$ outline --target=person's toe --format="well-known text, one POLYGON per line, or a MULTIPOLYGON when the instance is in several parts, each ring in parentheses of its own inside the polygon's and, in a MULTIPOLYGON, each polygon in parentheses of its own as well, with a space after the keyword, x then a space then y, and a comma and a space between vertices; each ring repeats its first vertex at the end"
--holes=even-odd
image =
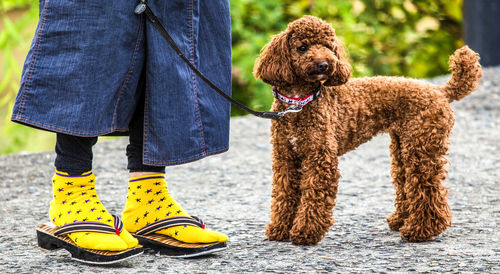
POLYGON ((125 229, 124 228, 120 234, 120 238, 127 244, 128 248, 133 248, 137 246, 138 244, 138 240, 134 237, 125 229))
POLYGON ((108 234, 104 233, 90 232, 75 232, 68 235, 78 246, 85 249, 89 249, 111 251, 120 251, 128 249, 128 244, 117 235, 108 234))

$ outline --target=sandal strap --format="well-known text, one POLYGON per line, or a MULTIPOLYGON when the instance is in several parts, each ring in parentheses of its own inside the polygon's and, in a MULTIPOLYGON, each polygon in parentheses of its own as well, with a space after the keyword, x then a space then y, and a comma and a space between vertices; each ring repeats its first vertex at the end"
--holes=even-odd
POLYGON ((69 223, 62 226, 57 229, 54 233, 55 236, 63 235, 76 232, 96 232, 110 234, 115 234, 120 235, 123 229, 123 224, 120 218, 116 215, 112 215, 114 218, 114 227, 107 224, 96 222, 86 221, 69 223))
POLYGON ((153 223, 149 224, 135 232, 136 235, 143 235, 143 236, 155 233, 157 231, 165 229, 176 226, 185 225, 195 226, 199 227, 203 229, 205 228, 203 221, 199 218, 195 216, 187 217, 189 216, 178 216, 162 219, 153 223))

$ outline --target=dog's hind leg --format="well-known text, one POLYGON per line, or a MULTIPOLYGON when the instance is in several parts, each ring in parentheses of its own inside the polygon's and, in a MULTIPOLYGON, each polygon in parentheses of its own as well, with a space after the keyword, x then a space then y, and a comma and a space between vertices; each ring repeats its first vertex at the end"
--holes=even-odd
POLYGON ((442 184, 446 175, 445 165, 447 161, 445 157, 448 147, 448 140, 453 122, 453 117, 447 113, 442 113, 417 120, 407 125, 406 132, 401 138, 402 145, 401 149, 405 170, 405 183, 403 188, 406 199, 404 203, 407 208, 408 216, 399 230, 403 239, 412 242, 419 242, 429 240, 445 231, 451 224, 451 212, 446 198, 447 190, 442 184))
POLYGON ((404 191, 405 175, 405 171, 402 159, 400 137, 395 133, 390 133, 391 141, 390 147, 390 151, 392 159, 391 169, 391 173, 393 180, 393 184, 396 192, 395 203, 395 212, 386 218, 390 229, 395 231, 399 231, 399 228, 404 225, 404 220, 408 217, 407 210, 407 205, 405 205, 406 197, 404 191))

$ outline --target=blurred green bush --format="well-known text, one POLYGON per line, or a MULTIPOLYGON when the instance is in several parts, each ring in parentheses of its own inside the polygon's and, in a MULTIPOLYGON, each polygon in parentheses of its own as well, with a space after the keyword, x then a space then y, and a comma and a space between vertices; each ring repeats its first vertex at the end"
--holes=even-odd
MULTIPOLYGON (((261 49, 274 35, 285 29, 288 23, 306 14, 317 16, 331 23, 337 34, 344 42, 353 65, 353 76, 388 75, 402 75, 419 78, 430 77, 447 73, 448 67, 448 56, 457 48, 461 46, 462 0, 444 0, 440 1, 424 0, 266 0, 259 1, 248 0, 231 0, 233 60, 233 97, 254 108, 261 110, 268 110, 273 99, 270 88, 261 82, 255 80, 252 74, 253 64, 261 49)), ((15 59, 16 51, 21 51, 24 58, 29 46, 37 20, 38 4, 32 0, 1 0, 0 5, 0 58, 3 62, 0 76, 0 154, 11 153, 25 150, 36 151, 53 148, 53 135, 8 122, 13 103, 19 84, 22 62, 15 59), (20 10, 25 14, 20 19, 12 20, 9 15, 20 10)), ((232 115, 245 114, 233 108, 232 115)))
POLYGON ((10 116, 16 94, 19 88, 19 84, 23 62, 30 45, 35 30, 38 17, 38 8, 37 1, 29 0, 0 0, 0 59, 1 63, 0 72, 0 155, 25 151, 34 152, 46 150, 53 148, 55 140, 54 134, 37 130, 10 122, 10 116))

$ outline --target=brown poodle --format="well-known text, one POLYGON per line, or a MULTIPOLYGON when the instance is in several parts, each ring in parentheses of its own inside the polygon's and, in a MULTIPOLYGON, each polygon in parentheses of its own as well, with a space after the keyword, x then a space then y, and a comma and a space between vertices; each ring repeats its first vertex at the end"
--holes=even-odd
POLYGON ((273 168, 273 181, 271 217, 266 233, 270 240, 291 241, 296 244, 317 244, 333 224, 332 210, 335 204, 339 178, 338 157, 366 142, 379 133, 389 133, 391 138, 390 150, 392 158, 391 172, 396 193, 395 212, 387 218, 390 229, 400 232, 402 239, 412 242, 427 241, 443 232, 451 225, 451 212, 446 198, 447 190, 442 184, 446 174, 445 166, 450 134, 454 123, 454 115, 449 103, 464 98, 477 88, 482 72, 478 55, 466 46, 458 50, 450 57, 451 79, 443 86, 401 77, 370 77, 350 79, 350 66, 345 58, 343 48, 331 26, 320 19, 310 16, 306 16, 291 23, 285 31, 275 36, 263 50, 255 66, 254 73, 256 77, 273 86, 281 99, 274 99, 272 111, 285 111, 291 105, 284 102, 288 99, 317 97, 299 111, 272 122, 273 168), (321 92, 315 96, 308 96, 319 88, 321 92))

